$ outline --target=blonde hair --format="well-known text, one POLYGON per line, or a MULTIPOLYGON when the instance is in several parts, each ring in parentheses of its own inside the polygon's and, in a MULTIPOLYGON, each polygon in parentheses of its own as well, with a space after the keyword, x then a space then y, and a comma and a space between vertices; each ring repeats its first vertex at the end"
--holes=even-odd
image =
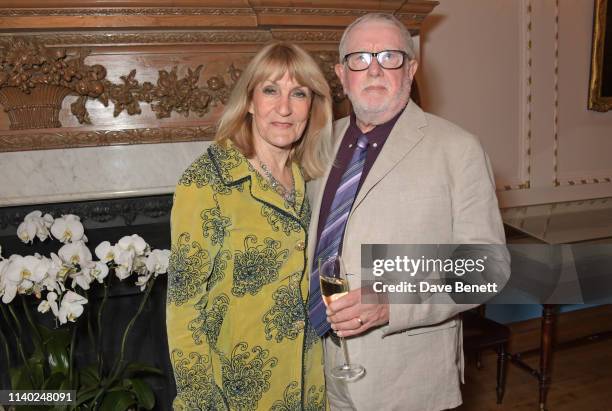
POLYGON ((331 157, 332 104, 329 86, 320 68, 311 56, 297 45, 283 42, 274 42, 263 47, 254 57, 241 75, 232 92, 229 100, 219 121, 215 141, 224 146, 228 139, 248 158, 254 155, 252 126, 253 121, 252 114, 248 112, 256 86, 266 80, 278 80, 288 73, 290 77, 302 86, 309 88, 313 95, 308 122, 303 134, 292 149, 290 159, 301 165, 308 179, 316 178, 323 174, 331 157))

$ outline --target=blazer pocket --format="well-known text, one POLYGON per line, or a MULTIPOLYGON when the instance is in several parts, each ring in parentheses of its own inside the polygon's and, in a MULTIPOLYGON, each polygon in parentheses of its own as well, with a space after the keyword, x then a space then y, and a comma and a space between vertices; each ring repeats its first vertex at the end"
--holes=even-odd
POLYGON ((405 335, 416 335, 434 332, 457 327, 457 319, 453 319, 443 323, 432 326, 420 327, 412 329, 405 331, 405 335))

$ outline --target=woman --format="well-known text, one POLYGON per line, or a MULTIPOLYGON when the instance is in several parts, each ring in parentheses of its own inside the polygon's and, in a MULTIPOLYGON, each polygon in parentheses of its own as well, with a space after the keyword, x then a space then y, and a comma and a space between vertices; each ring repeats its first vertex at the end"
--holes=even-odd
POLYGON ((329 152, 332 113, 329 86, 315 61, 298 46, 282 43, 273 43, 265 47, 255 56, 239 79, 220 120, 215 143, 185 171, 176 189, 171 221, 172 245, 168 284, 167 325, 170 353, 177 386, 174 409, 255 410, 325 409, 321 342, 307 320, 308 265, 305 248, 310 214, 310 208, 305 193, 305 179, 321 176, 329 152))

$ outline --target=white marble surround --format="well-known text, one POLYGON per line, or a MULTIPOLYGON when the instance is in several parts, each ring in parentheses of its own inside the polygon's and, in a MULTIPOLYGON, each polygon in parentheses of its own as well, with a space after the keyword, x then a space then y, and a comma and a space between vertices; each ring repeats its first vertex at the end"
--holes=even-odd
POLYGON ((147 144, 53 150, 0 153, 0 206, 6 206, 126 197, 172 193, 183 170, 207 148, 208 142, 189 142, 185 143, 147 144))

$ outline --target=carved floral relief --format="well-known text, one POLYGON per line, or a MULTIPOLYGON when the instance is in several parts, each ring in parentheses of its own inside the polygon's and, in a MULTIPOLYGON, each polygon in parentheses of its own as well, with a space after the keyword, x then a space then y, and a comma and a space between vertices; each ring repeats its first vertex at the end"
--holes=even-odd
POLYGON ((125 111, 130 115, 137 115, 141 113, 140 103, 148 103, 158 119, 167 118, 174 112, 187 116, 192 113, 202 116, 209 112, 210 108, 227 102, 232 87, 242 72, 231 63, 228 72, 229 84, 221 74, 210 77, 204 86, 199 85, 201 65, 194 69, 188 68, 185 77, 179 77, 177 66, 170 71, 160 70, 156 84, 149 82, 141 83, 136 79, 136 69, 121 77, 122 84, 115 84, 106 79, 106 68, 99 64, 88 66, 83 60, 88 54, 87 50, 79 49, 70 51, 62 48, 47 48, 40 44, 19 40, 10 44, 5 44, 4 52, 0 54, 0 102, 9 116, 11 129, 57 128, 62 126, 58 119, 63 99, 69 95, 79 95, 78 99, 71 105, 71 111, 81 124, 92 124, 85 104, 90 99, 98 100, 105 106, 113 103, 115 117, 125 111))
MULTIPOLYGON (((129 117, 142 114, 141 104, 147 104, 158 119, 165 119, 176 113, 188 117, 192 114, 202 117, 218 106, 226 104, 233 87, 241 75, 241 69, 230 63, 227 69, 219 69, 206 79, 200 78, 203 66, 180 68, 175 66, 170 70, 158 70, 157 80, 140 82, 136 68, 121 76, 119 83, 108 80, 106 67, 101 64, 87 65, 84 60, 90 53, 86 48, 49 47, 37 38, 11 38, 0 41, 0 104, 8 115, 11 130, 17 130, 61 128, 60 113, 64 99, 68 96, 78 96, 70 105, 70 111, 80 124, 90 125, 95 122, 90 116, 87 105, 90 100, 95 100, 112 109, 115 117, 125 112, 129 117)), ((36 134, 38 143, 34 145, 27 143, 27 135, 0 135, 0 151, 16 151, 31 149, 89 146, 123 143, 120 137, 108 139, 100 137, 100 133, 106 135, 106 130, 80 132, 57 130, 45 137, 44 132, 36 134)), ((316 51, 311 53, 319 64, 331 86, 334 103, 341 103, 345 98, 341 85, 335 75, 333 67, 337 60, 337 52, 316 51)), ((200 131, 186 139, 167 140, 158 136, 149 141, 146 137, 139 138, 139 143, 174 141, 188 141, 205 138, 200 131)), ((168 138, 177 133, 166 133, 168 138)), ((118 132, 109 130, 113 136, 118 132)))

